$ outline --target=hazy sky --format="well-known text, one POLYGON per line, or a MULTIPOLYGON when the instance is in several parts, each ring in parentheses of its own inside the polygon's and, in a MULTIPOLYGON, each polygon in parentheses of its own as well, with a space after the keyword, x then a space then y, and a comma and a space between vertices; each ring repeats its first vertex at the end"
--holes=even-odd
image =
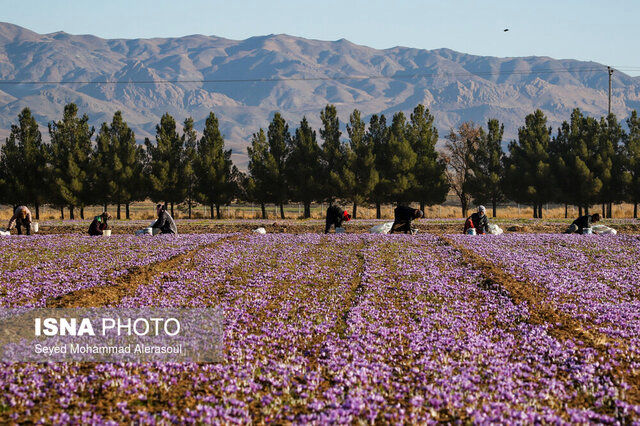
POLYGON ((40 33, 63 31, 74 34, 92 34, 106 38, 125 38, 170 37, 197 34, 213 35, 233 39, 244 39, 252 36, 283 33, 309 38, 327 40, 347 39, 355 43, 380 48, 403 46, 428 49, 447 47, 465 53, 503 57, 536 55, 564 59, 590 60, 617 67, 632 75, 640 75, 640 58, 637 54, 640 30, 637 20, 640 15, 640 0, 560 0, 440 1, 396 0, 339 1, 329 0, 268 0, 264 1, 236 0, 219 1, 109 0, 96 1, 34 0, 23 1, 4 0, 0 20, 16 24, 40 33))

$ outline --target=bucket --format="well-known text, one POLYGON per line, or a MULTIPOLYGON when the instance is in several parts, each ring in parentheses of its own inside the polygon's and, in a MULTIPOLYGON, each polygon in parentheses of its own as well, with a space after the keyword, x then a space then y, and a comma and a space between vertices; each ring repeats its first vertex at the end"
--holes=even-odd
POLYGON ((476 235, 476 231, 475 228, 469 228, 467 231, 467 235, 476 235))
POLYGON ((103 236, 111 236, 111 230, 107 229, 108 230, 103 230, 103 236))
POLYGON ((35 223, 31 223, 31 230, 35 233, 37 233, 39 229, 39 223, 37 222, 33 222, 35 223))

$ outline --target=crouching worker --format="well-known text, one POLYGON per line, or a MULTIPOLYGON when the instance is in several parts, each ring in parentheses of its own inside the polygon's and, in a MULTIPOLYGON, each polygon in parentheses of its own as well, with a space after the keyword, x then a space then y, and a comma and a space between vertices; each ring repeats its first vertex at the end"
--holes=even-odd
POLYGON ((334 226, 334 228, 341 228, 343 222, 348 222, 351 218, 347 211, 336 205, 331 205, 327 210, 326 215, 326 219, 325 234, 329 233, 331 226, 334 226))
POLYGON ((467 231, 472 228, 476 228, 475 229, 476 234, 485 234, 489 232, 488 223, 488 219, 486 215, 486 208, 482 205, 478 207, 477 212, 472 214, 465 222, 464 229, 463 233, 467 234, 467 231))
POLYGON ((89 227, 89 235, 94 236, 99 236, 103 235, 104 230, 108 229, 108 220, 112 218, 109 213, 103 212, 100 216, 95 216, 89 227))
POLYGON ((583 234, 586 228, 591 228, 591 223, 600 221, 600 214, 596 213, 592 215, 585 215, 581 216, 575 220, 573 222, 570 226, 564 233, 566 234, 570 234, 574 233, 583 234))
POLYGON ((388 232, 391 234, 399 232, 410 233, 415 233, 415 231, 412 227, 412 220, 423 217, 423 213, 420 209, 416 209, 406 206, 398 205, 394 210, 394 222, 390 231, 388 232))
POLYGON ((18 235, 22 235, 22 228, 24 227, 27 235, 31 235, 31 229, 32 215, 29 209, 25 206, 20 206, 15 209, 14 213, 9 222, 7 229, 7 231, 11 231, 15 225, 16 226, 18 235))
POLYGON ((158 218, 152 226, 155 229, 159 229, 161 234, 177 234, 177 228, 174 220, 169 214, 166 209, 166 205, 158 204, 156 208, 157 208, 157 212, 158 218))

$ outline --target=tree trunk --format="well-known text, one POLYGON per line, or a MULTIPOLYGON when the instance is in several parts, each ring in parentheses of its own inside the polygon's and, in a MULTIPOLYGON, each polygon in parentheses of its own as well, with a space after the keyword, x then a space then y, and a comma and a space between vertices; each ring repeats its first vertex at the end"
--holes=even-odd
POLYGON ((188 199, 188 219, 191 219, 192 217, 192 203, 191 199, 188 199))
POLYGON ((174 210, 174 202, 171 202, 171 207, 170 205, 172 219, 173 217, 175 220, 174 210))
POLYGON ((497 203, 496 199, 494 199, 492 200, 493 218, 496 218, 497 216, 497 203))
POLYGON ((212 203, 210 203, 210 219, 214 220, 214 204, 212 203))
POLYGON ((280 213, 281 219, 285 219, 284 210, 284 208, 283 203, 280 203, 280 213))
POLYGON ((357 204, 355 201, 353 204, 353 210, 352 208, 353 214, 353 219, 357 219, 357 204))
POLYGON ((73 206, 69 206, 69 210, 70 220, 74 220, 74 208, 73 206))
POLYGON ((304 202, 304 218, 306 219, 311 217, 310 202, 304 202))
POLYGON ((84 207, 82 207, 84 206, 80 207, 80 216, 83 221, 84 219, 84 207))
POLYGON ((35 205, 36 220, 39 220, 39 208, 40 206, 38 202, 36 202, 35 205))
POLYGON ((578 215, 580 218, 583 214, 583 208, 582 206, 578 206, 578 215))
POLYGON ((613 214, 612 203, 608 203, 608 212, 607 217, 609 218, 613 218, 613 214))
POLYGON ((264 203, 261 203, 261 207, 262 219, 267 219, 267 217, 266 208, 264 203))
POLYGON ((538 208, 539 208, 539 213, 538 215, 541 220, 543 217, 543 206, 541 203, 538 208))
POLYGON ((460 197, 461 207, 462 213, 462 217, 465 218, 467 217, 468 209, 468 205, 465 197, 460 197))
POLYGON ((534 202, 533 209, 533 217, 535 220, 538 216, 538 213, 537 206, 534 202))
POLYGON ((634 210, 633 217, 637 219, 638 217, 638 202, 634 202, 634 210))
POLYGON ((381 207, 380 203, 376 203, 376 217, 377 219, 381 219, 381 207))
POLYGON ((565 203, 565 210, 564 217, 565 219, 568 218, 568 204, 565 203))
POLYGON ((121 205, 118 201, 117 206, 117 219, 120 220, 121 220, 121 205))
POLYGON ((215 206, 216 206, 216 215, 218 220, 221 219, 220 207, 217 203, 215 206))
POLYGON ((588 215, 589 215, 589 206, 587 205, 584 210, 585 210, 585 214, 588 215))
POLYGON ((130 220, 130 203, 125 203, 125 211, 126 219, 129 220, 130 220))
POLYGON ((423 213, 423 218, 424 216, 425 202, 423 201, 421 201, 419 207, 421 212, 422 211, 423 213))
POLYGON ((104 203, 103 206, 103 210, 105 213, 108 209, 108 207, 107 203, 104 203))
POLYGON ((602 203, 602 218, 606 218, 607 217, 606 212, 606 204, 604 203, 602 203))
POLYGON ((64 220, 64 207, 61 207, 60 210, 60 219, 63 220, 64 220))

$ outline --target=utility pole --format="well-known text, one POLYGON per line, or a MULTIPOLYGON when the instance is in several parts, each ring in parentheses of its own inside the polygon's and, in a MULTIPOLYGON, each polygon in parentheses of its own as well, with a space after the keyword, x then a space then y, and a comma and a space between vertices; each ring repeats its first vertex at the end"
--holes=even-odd
POLYGON ((608 114, 611 114, 611 101, 612 81, 612 75, 614 71, 610 66, 607 66, 609 80, 608 81, 609 85, 608 98, 608 114))
MULTIPOLYGON (((608 74, 608 81, 609 85, 608 96, 608 116, 612 115, 611 114, 611 103, 612 81, 612 75, 614 71, 612 67, 611 66, 607 66, 608 74)), ((612 203, 608 203, 607 210, 605 213, 603 204, 603 216, 606 212, 606 217, 611 218, 612 216, 612 203)))

